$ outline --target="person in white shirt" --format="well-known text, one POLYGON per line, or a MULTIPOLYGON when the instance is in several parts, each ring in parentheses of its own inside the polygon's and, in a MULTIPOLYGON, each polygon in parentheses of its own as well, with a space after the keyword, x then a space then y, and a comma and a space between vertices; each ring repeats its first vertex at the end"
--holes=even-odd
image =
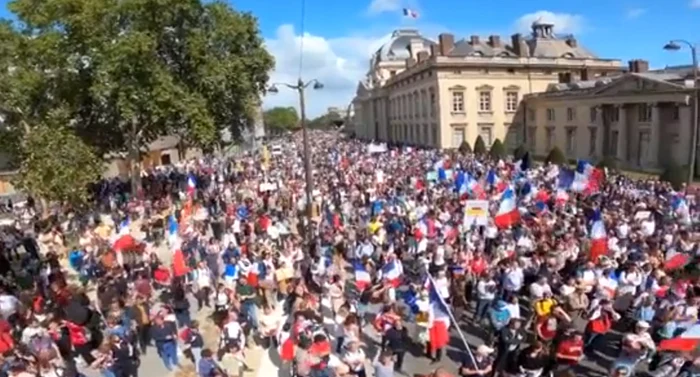
POLYGON ((530 297, 534 300, 538 300, 543 298, 545 294, 552 296, 552 290, 549 284, 548 285, 547 277, 541 276, 534 282, 530 286, 530 297))
POLYGON ((650 324, 644 321, 638 321, 633 332, 625 334, 622 340, 622 351, 617 359, 613 363, 613 368, 623 365, 630 367, 633 371, 636 364, 656 350, 656 346, 649 332, 650 324))
POLYGON ((206 307, 210 307, 209 297, 211 293, 212 276, 211 272, 207 266, 205 262, 200 262, 194 272, 195 281, 197 289, 197 293, 196 296, 199 310, 206 306, 206 307))
POLYGON ((342 359, 350 368, 352 374, 358 377, 366 377, 365 367, 367 358, 358 341, 352 341, 347 345, 347 349, 342 359))
POLYGON ((9 320, 11 316, 15 315, 18 311, 20 306, 20 302, 16 296, 9 294, 3 291, 0 291, 0 314, 4 320, 9 320))
POLYGON ((475 313, 475 320, 480 321, 486 318, 487 313, 495 298, 497 287, 497 283, 493 278, 491 273, 488 273, 478 281, 476 286, 477 300, 477 305, 475 313))

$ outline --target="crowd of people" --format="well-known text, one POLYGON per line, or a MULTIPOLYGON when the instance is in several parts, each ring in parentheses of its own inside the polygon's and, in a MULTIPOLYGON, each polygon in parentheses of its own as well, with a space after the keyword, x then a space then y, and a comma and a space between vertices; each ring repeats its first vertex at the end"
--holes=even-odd
POLYGON ((574 167, 529 164, 529 158, 500 160, 451 151, 371 144, 328 132, 313 131, 311 151, 313 189, 308 198, 300 135, 283 140, 282 154, 273 157, 267 151, 230 158, 209 156, 144 173, 137 193, 115 180, 94 185, 94 214, 74 213, 64 207, 47 217, 28 202, 19 222, 2 230, 0 270, 5 278, 0 286, 0 373, 10 377, 43 376, 70 377, 95 369, 107 377, 136 377, 142 356, 155 351, 169 371, 182 370, 186 364, 200 377, 240 376, 253 370, 246 355, 251 347, 277 348, 282 368, 299 377, 412 375, 405 365, 406 353, 421 353, 434 376, 497 376, 530 377, 595 373, 613 376, 647 375, 665 377, 700 375, 698 311, 700 304, 700 282, 695 266, 698 249, 696 200, 692 194, 656 180, 633 180, 582 161, 574 167), (216 339, 200 330, 202 320, 216 324, 216 339), (458 351, 457 367, 444 362, 450 348, 458 351))

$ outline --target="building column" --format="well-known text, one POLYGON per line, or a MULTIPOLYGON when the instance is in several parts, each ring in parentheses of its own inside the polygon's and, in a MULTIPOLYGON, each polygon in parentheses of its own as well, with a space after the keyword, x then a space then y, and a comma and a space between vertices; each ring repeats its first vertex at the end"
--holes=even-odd
POLYGON ((660 127, 661 127, 662 112, 662 104, 658 103, 654 103, 652 106, 652 116, 650 130, 650 138, 648 148, 649 148, 648 159, 647 163, 650 167, 654 168, 658 167, 661 160, 659 157, 660 145, 661 141, 665 138, 665 133, 662 134, 660 127))

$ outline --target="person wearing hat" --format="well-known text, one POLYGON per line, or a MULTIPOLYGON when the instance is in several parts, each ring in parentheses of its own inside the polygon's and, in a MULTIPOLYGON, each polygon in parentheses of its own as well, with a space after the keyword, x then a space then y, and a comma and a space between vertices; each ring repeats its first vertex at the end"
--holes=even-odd
POLYGON ((620 354, 613 363, 611 370, 615 370, 619 367, 627 367, 631 370, 634 370, 637 364, 645 358, 650 356, 656 349, 656 345, 649 332, 650 324, 645 321, 638 321, 633 331, 624 335, 622 342, 622 348, 620 354))
POLYGON ((494 360, 492 356, 495 351, 494 349, 484 344, 478 346, 474 353, 466 355, 459 370, 459 375, 466 377, 483 377, 490 376, 493 368, 493 364, 494 360))

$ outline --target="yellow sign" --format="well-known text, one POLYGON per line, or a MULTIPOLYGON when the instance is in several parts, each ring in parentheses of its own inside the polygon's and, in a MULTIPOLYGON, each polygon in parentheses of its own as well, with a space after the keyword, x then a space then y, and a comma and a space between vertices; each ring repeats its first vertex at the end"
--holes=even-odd
POLYGON ((464 219, 464 226, 471 226, 472 224, 481 225, 487 225, 489 216, 489 202, 486 200, 467 200, 464 211, 465 214, 464 219))

